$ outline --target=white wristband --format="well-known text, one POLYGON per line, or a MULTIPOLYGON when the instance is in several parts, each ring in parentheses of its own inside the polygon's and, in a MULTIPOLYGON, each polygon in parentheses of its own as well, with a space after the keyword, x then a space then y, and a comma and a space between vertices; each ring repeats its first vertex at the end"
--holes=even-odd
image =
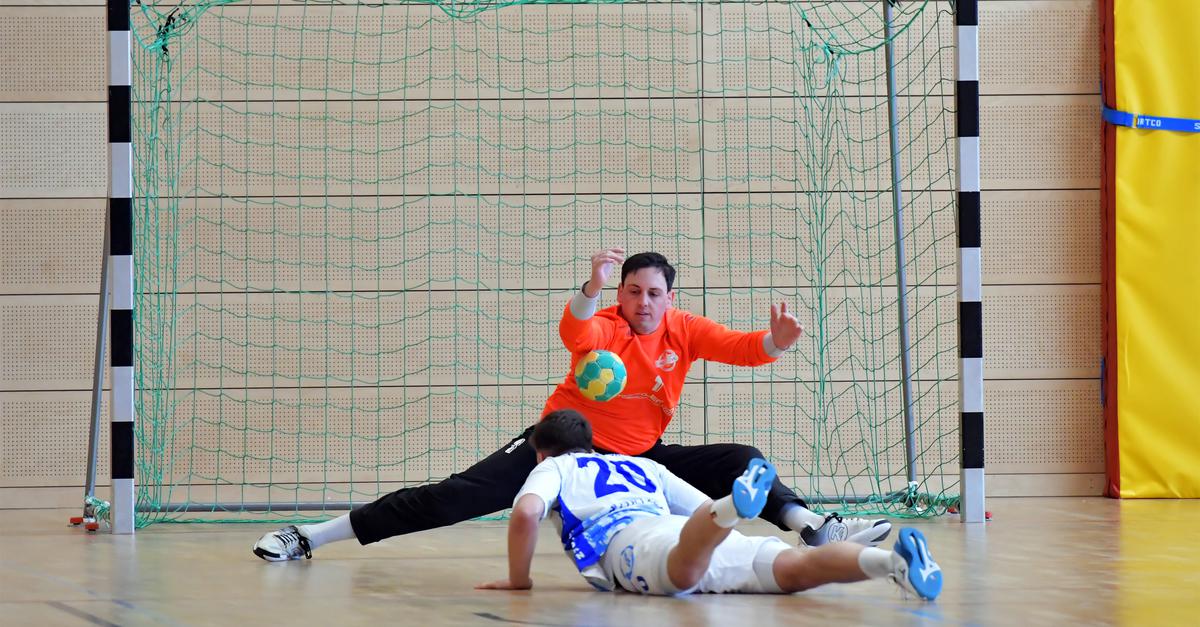
POLYGON ((579 320, 583 320, 590 319, 595 313, 597 309, 600 297, 599 293, 594 297, 588 297, 581 289, 575 293, 570 302, 570 309, 572 316, 579 320))
POLYGON ((786 349, 781 349, 776 346, 773 341, 772 335, 769 331, 763 338, 763 347, 765 352, 772 358, 778 358, 786 352, 786 349))

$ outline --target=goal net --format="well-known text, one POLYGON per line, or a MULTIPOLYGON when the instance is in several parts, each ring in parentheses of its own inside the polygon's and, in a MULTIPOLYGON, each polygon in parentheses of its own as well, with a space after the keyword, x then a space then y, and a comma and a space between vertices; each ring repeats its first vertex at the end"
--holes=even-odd
POLYGON ((551 389, 565 377, 570 357, 557 338, 557 321, 569 297, 588 276, 592 251, 608 246, 663 252, 677 267, 677 305, 743 331, 768 327, 770 303, 786 301, 807 328, 799 344, 772 366, 750 369, 698 362, 664 440, 688 444, 733 441, 758 446, 802 496, 829 509, 910 515, 939 514, 956 496, 959 469, 954 196, 954 19, 949 1, 901 1, 885 23, 882 1, 732 2, 188 2, 174 5, 147 0, 132 7, 138 525, 174 519, 307 520, 406 486, 439 480, 494 451, 535 421, 551 389), (894 91, 888 92, 890 42, 894 91))

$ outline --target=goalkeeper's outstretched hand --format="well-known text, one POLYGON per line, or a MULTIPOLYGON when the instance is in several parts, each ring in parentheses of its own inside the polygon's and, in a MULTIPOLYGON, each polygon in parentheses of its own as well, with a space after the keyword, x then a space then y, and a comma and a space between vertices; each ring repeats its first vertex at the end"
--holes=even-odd
POLYGON ((787 350, 800 338, 805 328, 792 313, 788 312, 786 303, 782 302, 777 305, 772 304, 770 326, 771 338, 774 344, 781 350, 787 350))

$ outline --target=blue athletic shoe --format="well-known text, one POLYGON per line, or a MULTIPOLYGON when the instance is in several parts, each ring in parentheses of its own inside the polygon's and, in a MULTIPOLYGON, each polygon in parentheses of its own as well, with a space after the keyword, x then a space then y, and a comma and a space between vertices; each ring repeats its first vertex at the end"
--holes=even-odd
POLYGON ((739 517, 749 519, 757 517, 765 506, 772 483, 776 476, 776 470, 770 463, 763 459, 757 458, 750 461, 744 473, 734 481, 732 493, 733 502, 739 517))
POLYGON ((901 588, 926 600, 933 600, 939 595, 943 584, 941 568, 933 559, 929 552, 926 539, 920 531, 910 528, 900 529, 899 536, 894 546, 894 571, 891 577, 901 588))

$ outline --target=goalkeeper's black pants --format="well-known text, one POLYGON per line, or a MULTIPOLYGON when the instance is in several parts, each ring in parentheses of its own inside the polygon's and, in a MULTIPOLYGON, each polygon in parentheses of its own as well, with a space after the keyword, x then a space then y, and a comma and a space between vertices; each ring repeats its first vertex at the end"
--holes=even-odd
MULTIPOLYGON (((536 463, 536 453, 528 442, 531 426, 507 445, 464 471, 436 483, 398 490, 351 511, 350 520, 357 538, 364 545, 391 537, 444 526, 508 509, 536 463)), ((676 475, 714 499, 729 495, 734 479, 742 474, 751 459, 764 456, 757 448, 736 444, 716 444, 692 446, 666 445, 660 441, 639 456, 659 462, 676 475)), ((790 503, 805 505, 799 497, 776 477, 761 517, 783 529, 782 510, 790 503)))

